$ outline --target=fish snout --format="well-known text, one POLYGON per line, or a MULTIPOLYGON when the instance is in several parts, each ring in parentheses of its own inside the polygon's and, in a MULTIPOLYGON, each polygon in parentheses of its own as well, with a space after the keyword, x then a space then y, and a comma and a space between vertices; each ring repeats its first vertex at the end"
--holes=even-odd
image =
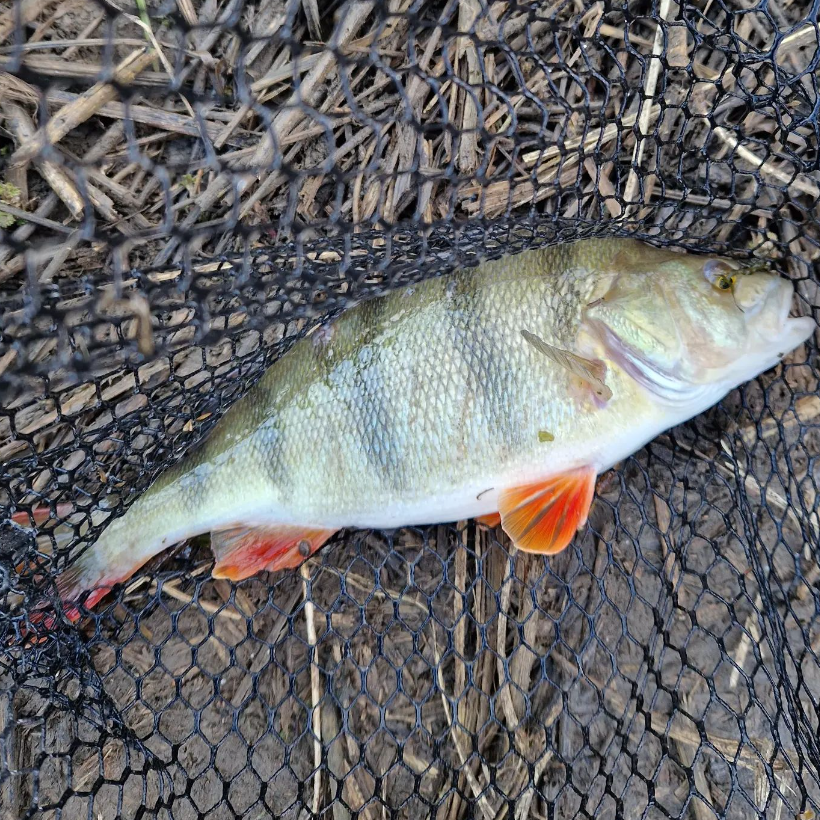
POLYGON ((793 349, 805 341, 817 327, 810 317, 790 318, 793 301, 794 291, 792 282, 787 279, 767 274, 752 274, 739 277, 735 285, 734 294, 737 305, 744 312, 747 326, 756 333, 761 340, 769 344, 775 343, 783 347, 785 351, 793 349))

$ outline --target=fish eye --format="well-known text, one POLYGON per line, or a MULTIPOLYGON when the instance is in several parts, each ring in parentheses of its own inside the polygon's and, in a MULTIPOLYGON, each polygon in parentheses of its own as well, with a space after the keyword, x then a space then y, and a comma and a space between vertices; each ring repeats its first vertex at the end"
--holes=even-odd
POLYGON ((736 273, 729 265, 724 262, 715 260, 709 260, 703 267, 704 276, 712 285, 716 289, 722 291, 727 291, 732 290, 737 279, 736 273))

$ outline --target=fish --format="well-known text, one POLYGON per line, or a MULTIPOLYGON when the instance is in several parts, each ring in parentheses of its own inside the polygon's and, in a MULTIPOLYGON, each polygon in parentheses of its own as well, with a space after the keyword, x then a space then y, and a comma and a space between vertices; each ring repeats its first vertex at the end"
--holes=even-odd
POLYGON ((56 579, 69 618, 79 618, 79 598, 88 609, 157 554, 182 540, 210 532, 215 561, 212 577, 239 581, 261 572, 294 569, 342 529, 390 529, 471 519, 502 528, 516 549, 552 556, 567 547, 587 521, 597 477, 669 429, 705 411, 738 386, 769 369, 810 337, 817 327, 810 317, 790 317, 794 291, 789 279, 727 259, 676 252, 628 239, 606 238, 536 248, 430 278, 356 305, 303 337, 267 369, 255 386, 228 409, 201 444, 164 473, 56 579))

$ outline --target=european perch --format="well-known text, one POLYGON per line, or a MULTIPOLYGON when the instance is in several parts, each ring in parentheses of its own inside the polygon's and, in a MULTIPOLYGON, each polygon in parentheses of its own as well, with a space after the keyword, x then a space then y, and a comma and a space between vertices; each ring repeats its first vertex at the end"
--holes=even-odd
POLYGON ((79 616, 73 603, 86 591, 88 608, 157 553, 183 539, 210 531, 215 558, 214 577, 238 580, 262 571, 295 567, 342 528, 389 528, 477 518, 500 525, 518 549, 542 553, 562 551, 587 519, 597 475, 629 456, 662 432, 702 412, 739 385, 771 367, 810 336, 817 326, 811 318, 788 318, 794 292, 790 281, 727 260, 666 252, 631 240, 605 239, 532 250, 411 286, 357 306, 298 342, 266 372, 258 384, 227 412, 200 447, 163 474, 57 581, 70 618, 79 616))

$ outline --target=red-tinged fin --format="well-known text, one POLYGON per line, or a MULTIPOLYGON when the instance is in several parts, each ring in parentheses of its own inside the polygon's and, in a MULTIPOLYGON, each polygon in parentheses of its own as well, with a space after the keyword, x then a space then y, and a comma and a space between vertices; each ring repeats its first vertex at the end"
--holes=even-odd
MULTIPOLYGON (((29 528, 32 524, 32 519, 35 526, 40 526, 52 517, 52 510, 50 506, 46 505, 39 505, 31 510, 31 513, 25 510, 15 513, 11 516, 11 520, 16 524, 22 527, 29 528)), ((63 519, 68 517, 74 509, 73 504, 67 503, 60 503, 56 505, 56 518, 63 519)))
POLYGON ((98 562, 94 546, 83 553, 74 563, 56 578, 57 591, 64 606, 64 614, 70 621, 75 622, 80 618, 79 604, 87 610, 91 609, 111 591, 116 585, 124 582, 137 572, 148 559, 144 559, 130 566, 125 571, 111 572, 112 568, 102 568, 98 562))
POLYGON ((245 579, 263 570, 272 571, 296 567, 317 550, 334 534, 336 530, 303 527, 290 525, 277 525, 264 527, 239 527, 212 533, 212 548, 217 562, 211 574, 215 578, 224 578, 234 581, 245 579))
POLYGON ((596 471, 591 467, 585 467, 554 476, 537 483, 509 489, 500 493, 499 504, 503 529, 518 548, 524 551, 551 554, 559 552, 569 545, 575 533, 586 521, 594 493, 596 471))
POLYGON ((501 524, 501 514, 498 512, 476 517, 476 521, 488 527, 493 528, 501 524))

